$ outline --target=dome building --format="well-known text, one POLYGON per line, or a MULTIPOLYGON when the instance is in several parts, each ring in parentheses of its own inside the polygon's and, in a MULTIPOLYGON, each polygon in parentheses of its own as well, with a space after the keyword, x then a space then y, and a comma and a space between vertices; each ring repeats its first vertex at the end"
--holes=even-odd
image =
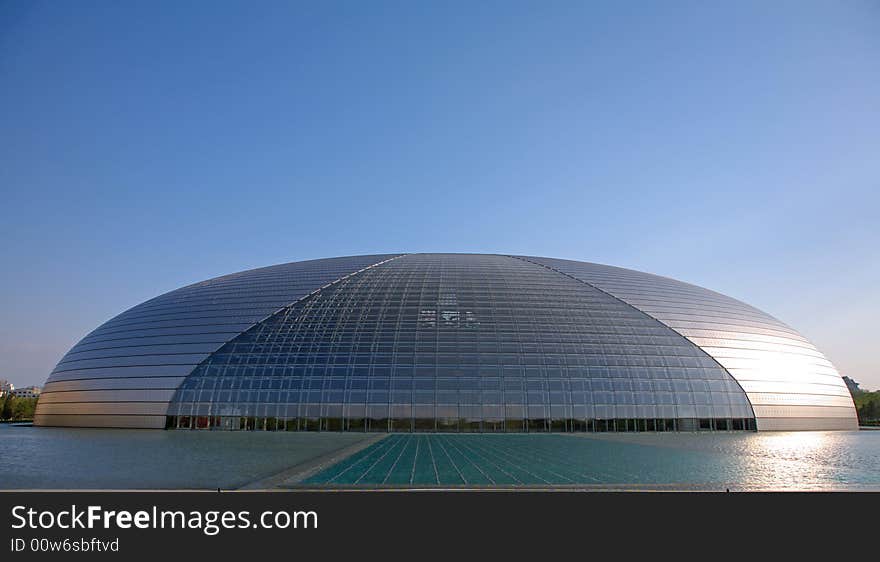
POLYGON ((86 336, 64 356, 48 378, 35 413, 35 425, 56 426, 242 430, 488 432, 809 430, 857 428, 855 408, 843 380, 829 361, 802 335, 769 315, 732 298, 676 280, 621 268, 569 260, 507 255, 443 254, 388 254, 302 261, 240 272, 190 285, 151 299, 111 319, 86 336))

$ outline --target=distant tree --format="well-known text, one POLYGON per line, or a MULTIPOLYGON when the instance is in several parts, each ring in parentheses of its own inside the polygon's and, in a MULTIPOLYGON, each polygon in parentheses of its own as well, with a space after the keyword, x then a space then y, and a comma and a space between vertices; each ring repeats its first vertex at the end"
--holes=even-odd
POLYGON ((7 394, 4 398, 2 405, 2 409, 0 409, 0 419, 7 420, 13 418, 13 412, 16 398, 10 394, 7 394))
POLYGON ((16 421, 33 419, 37 398, 16 398, 13 406, 11 418, 16 421))
MULTIPOLYGON (((861 421, 870 422, 880 419, 880 397, 876 397, 867 401, 859 410, 859 417, 861 421)), ((877 394, 876 392, 871 394, 877 394)))
POLYGON ((861 391, 853 394, 853 397, 857 412, 859 423, 863 425, 880 425, 880 391, 875 391, 871 392, 865 391, 861 391))

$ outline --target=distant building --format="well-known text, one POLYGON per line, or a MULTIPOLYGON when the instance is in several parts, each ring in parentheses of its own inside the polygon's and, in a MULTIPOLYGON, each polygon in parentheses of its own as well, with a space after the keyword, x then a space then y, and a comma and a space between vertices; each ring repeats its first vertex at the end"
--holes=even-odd
POLYGON ((38 398, 42 392, 42 388, 38 386, 30 386, 17 389, 14 389, 11 391, 12 395, 18 398, 38 398))
POLYGON ((859 384, 848 376, 842 376, 844 381, 851 394, 854 394, 862 391, 859 384))
POLYGON ((0 379, 0 397, 3 397, 10 393, 14 391, 15 388, 13 384, 8 381, 4 379, 0 379))

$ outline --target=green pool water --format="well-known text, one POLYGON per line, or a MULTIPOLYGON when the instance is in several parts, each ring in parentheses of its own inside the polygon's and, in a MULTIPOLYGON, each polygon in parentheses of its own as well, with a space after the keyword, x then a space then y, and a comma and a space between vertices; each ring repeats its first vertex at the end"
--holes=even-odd
POLYGON ((359 487, 619 487, 675 489, 880 489, 880 434, 858 433, 807 432, 803 433, 558 435, 546 434, 462 435, 393 435, 300 482, 302 486, 359 487))

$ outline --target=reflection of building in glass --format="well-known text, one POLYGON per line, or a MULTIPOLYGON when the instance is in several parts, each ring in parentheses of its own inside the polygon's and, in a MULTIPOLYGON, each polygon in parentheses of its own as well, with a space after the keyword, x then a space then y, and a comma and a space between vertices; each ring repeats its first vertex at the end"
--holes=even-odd
POLYGON ((37 425, 351 431, 635 431, 773 429, 855 429, 855 411, 846 386, 831 364, 801 335, 763 312, 728 297, 675 280, 609 266, 555 259, 499 255, 443 254, 404 254, 337 258, 292 263, 237 273, 181 288, 134 307, 97 328, 68 352, 49 377, 35 417, 37 425))

